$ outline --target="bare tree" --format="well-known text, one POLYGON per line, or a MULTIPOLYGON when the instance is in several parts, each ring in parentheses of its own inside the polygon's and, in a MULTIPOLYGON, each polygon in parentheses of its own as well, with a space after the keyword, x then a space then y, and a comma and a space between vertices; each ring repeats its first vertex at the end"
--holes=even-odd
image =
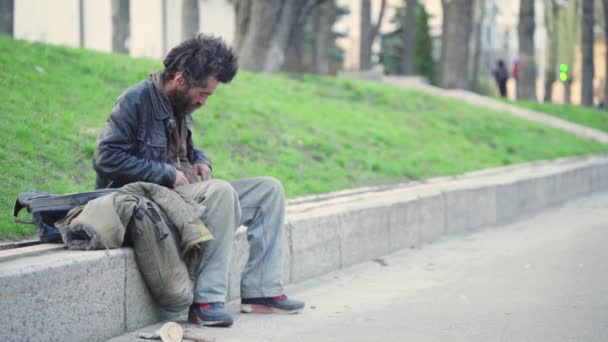
MULTIPOLYGON (((305 64, 306 56, 305 56, 307 51, 305 47, 305 31, 304 27, 305 23, 302 25, 294 28, 292 31, 286 53, 285 69, 291 72, 298 73, 302 73, 308 71, 305 64)), ((311 12, 310 16, 314 16, 312 12, 311 12)))
POLYGON ((467 67, 469 56, 469 40, 472 28, 472 0, 442 0, 443 12, 442 44, 441 53, 439 85, 444 88, 468 89, 469 85, 467 67))
POLYGON ((401 56, 401 70, 404 75, 412 75, 415 73, 414 68, 414 51, 415 45, 414 40, 416 28, 416 16, 418 1, 416 0, 407 0, 406 11, 402 40, 403 42, 403 48, 401 56))
POLYGON ((386 0, 381 0, 381 5, 379 14, 375 24, 372 23, 371 18, 371 0, 361 0, 361 28, 360 51, 359 58, 360 56, 360 70, 367 70, 371 69, 372 63, 371 59, 372 55, 372 46, 374 41, 378 34, 381 23, 384 15, 386 4, 386 0))
POLYGON ((248 29, 251 16, 251 10, 252 0, 233 0, 234 5, 235 9, 235 35, 234 39, 233 46, 239 54, 242 48, 248 29))
POLYGON ((182 40, 186 40, 195 36, 199 33, 199 0, 182 0, 182 40))
MULTIPOLYGON (((557 3, 562 5, 558 14, 559 30, 558 59, 560 64, 565 64, 570 71, 575 62, 577 49, 580 43, 581 35, 581 15, 580 10, 581 0, 570 0, 566 2, 562 1, 557 3)), ((564 95, 564 103, 571 103, 571 87, 574 80, 574 75, 569 71, 567 80, 563 81, 564 95)))
POLYGON ((112 12, 112 51, 116 52, 125 53, 129 53, 128 42, 130 31, 130 19, 129 0, 112 0, 111 4, 112 12))
POLYGON ((286 50, 295 35, 295 30, 301 29, 303 18, 307 16, 313 8, 328 0, 234 0, 236 15, 236 30, 234 46, 238 54, 241 67, 253 71, 278 72, 285 62, 287 54, 286 50))
POLYGON ((594 24, 594 0, 583 0, 582 11, 582 35, 581 39, 582 47, 582 82, 581 97, 583 105, 591 107, 593 106, 593 88, 594 66, 594 34, 593 30, 594 24))
POLYGON ((479 72, 479 68, 481 52, 481 28, 485 15, 485 8, 486 0, 473 0, 473 18, 472 33, 470 37, 469 48, 468 78, 471 83, 477 82, 479 72))
POLYGON ((285 69, 291 72, 300 73, 313 71, 314 67, 314 61, 317 49, 316 45, 317 39, 315 34, 309 36, 306 31, 311 23, 316 24, 318 13, 318 6, 325 1, 334 1, 330 0, 302 0, 296 2, 293 9, 296 13, 294 17, 297 18, 292 25, 291 31, 289 36, 286 54, 285 69))
POLYGON ((333 44, 332 27, 334 20, 334 15, 335 5, 333 0, 329 1, 326 1, 317 7, 317 14, 315 18, 314 53, 313 58, 313 72, 319 74, 329 74, 330 66, 330 51, 333 44))
POLYGON ((86 47, 85 46, 85 14, 84 16, 85 10, 85 5, 84 0, 79 0, 78 3, 78 9, 79 13, 78 15, 79 23, 78 21, 79 27, 79 46, 82 48, 86 47))
POLYGON ((286 17, 284 12, 288 12, 293 2, 292 0, 281 1, 281 0, 242 0, 237 3, 237 21, 246 21, 247 27, 237 27, 236 45, 239 55, 240 65, 245 69, 256 71, 271 71, 266 69, 272 66, 269 59, 273 58, 278 60, 272 61, 275 65, 282 65, 283 59, 280 48, 278 39, 284 36, 286 17), (238 13, 246 9, 248 13, 238 13), (238 36, 243 33, 245 36, 238 36))
POLYGON ((545 12, 544 13, 548 39, 547 40, 548 47, 547 52, 548 57, 545 72, 544 102, 551 102, 552 96, 553 85, 557 78, 558 56, 559 28, 559 7, 556 0, 546 0, 545 12))
MULTIPOLYGON (((605 67, 606 73, 604 76, 604 97, 603 101, 605 110, 608 110, 608 53, 605 53, 605 67)), ((603 0, 604 25, 604 36, 605 46, 608 47, 608 0, 603 0)))
POLYGON ((298 11, 300 7, 296 4, 297 0, 286 0, 278 12, 279 16, 275 25, 276 29, 270 42, 269 49, 263 69, 264 72, 278 72, 283 65, 286 59, 286 51, 289 44, 289 41, 292 36, 292 32, 300 14, 298 11))
POLYGON ((14 0, 0 0, 0 34, 4 34, 12 36, 14 35, 14 0))
POLYGON ((521 0, 520 5, 519 22, 518 26, 519 48, 520 78, 518 82, 518 93, 521 99, 530 100, 536 100, 536 70, 534 48, 534 37, 535 25, 534 18, 535 14, 534 7, 534 1, 526 0, 521 0))

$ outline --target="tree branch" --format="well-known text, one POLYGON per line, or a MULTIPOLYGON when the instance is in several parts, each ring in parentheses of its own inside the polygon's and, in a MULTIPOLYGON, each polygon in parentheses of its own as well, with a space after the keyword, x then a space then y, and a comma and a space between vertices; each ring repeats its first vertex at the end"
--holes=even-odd
POLYGON ((303 7, 302 11, 297 19, 298 26, 303 25, 305 18, 308 17, 314 8, 329 0, 308 0, 310 1, 306 1, 306 3, 303 7))
POLYGON ((373 44, 373 42, 379 31, 385 11, 386 5, 386 0, 382 0, 380 10, 376 24, 372 26, 369 32, 369 42, 373 44))

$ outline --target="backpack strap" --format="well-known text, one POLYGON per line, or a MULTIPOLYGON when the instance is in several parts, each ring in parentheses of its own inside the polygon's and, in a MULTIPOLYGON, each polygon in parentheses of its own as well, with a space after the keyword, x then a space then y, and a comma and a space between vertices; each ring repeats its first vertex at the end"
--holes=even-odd
POLYGON ((46 198, 53 196, 53 194, 46 192, 31 191, 25 192, 19 194, 15 202, 13 209, 13 218, 15 222, 29 224, 35 224, 32 218, 29 220, 18 217, 18 213, 24 208, 27 208, 29 212, 32 212, 30 207, 32 203, 35 199, 46 198))
POLYGON ((34 191, 26 192, 19 194, 13 208, 13 218, 16 223, 36 224, 33 220, 29 220, 18 217, 18 213, 24 208, 27 208, 29 212, 33 214, 37 212, 51 209, 54 210, 65 210, 67 211, 74 207, 85 204, 95 198, 112 193, 119 189, 99 189, 97 190, 88 192, 59 195, 51 193, 34 191))
POLYGON ((18 217, 18 213, 25 207, 18 199, 15 202, 13 210, 13 217, 14 221, 18 223, 31 224, 35 224, 33 220, 31 219, 29 220, 18 217))

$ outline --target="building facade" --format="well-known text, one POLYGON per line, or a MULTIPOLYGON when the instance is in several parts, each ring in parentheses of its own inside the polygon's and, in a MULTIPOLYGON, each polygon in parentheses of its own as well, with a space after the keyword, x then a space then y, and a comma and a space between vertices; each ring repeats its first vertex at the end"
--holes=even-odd
MULTIPOLYGON (((112 5, 118 0, 14 0, 13 33, 16 38, 74 47, 81 47, 106 52, 112 52, 112 5)), ((129 38, 125 43, 131 56, 139 57, 162 58, 170 48, 176 45, 184 39, 182 28, 182 10, 183 0, 129 0, 129 38)), ((489 77, 498 59, 503 59, 510 68, 518 57, 518 33, 519 1, 485 0, 484 18, 481 24, 481 51, 479 65, 480 74, 489 77)), ((198 0, 199 32, 222 36, 227 42, 232 42, 235 34, 235 17, 234 6, 229 0, 198 0)), ((339 6, 349 7, 350 13, 335 23, 334 30, 345 33, 346 37, 338 39, 337 43, 344 51, 343 70, 359 70, 361 0, 336 0, 339 6)), ((544 74, 547 56, 547 34, 544 21, 544 1, 535 1, 535 35, 537 78, 537 97, 542 100, 544 89, 544 74)), ((443 16, 441 0, 418 0, 430 15, 429 26, 434 42, 434 55, 437 62, 439 58, 443 16)), ((602 101, 606 73, 604 59, 606 48, 602 37, 598 37, 595 44, 595 75, 594 84, 596 104, 602 101)), ((580 103, 581 56, 578 48, 572 72, 572 103, 580 103)), ((397 7, 403 6, 406 0, 388 0, 380 34, 395 30, 391 21, 397 7)), ((553 88, 553 102, 564 102, 564 85, 557 80, 553 88)), ((373 49, 374 70, 382 71, 382 66, 377 64, 380 50, 380 40, 376 39, 373 49)), ((380 8, 381 0, 371 0, 373 22, 377 19, 380 8)), ((511 80, 508 85, 510 97, 515 97, 515 83, 511 80)))
MULTIPOLYGON (((19 39, 76 47, 81 47, 106 52, 112 52, 112 0, 14 0, 14 36, 19 39)), ((181 21, 182 15, 182 0, 129 0, 129 38, 127 43, 130 55, 139 57, 162 58, 168 50, 183 40, 181 21)), ((199 24, 201 32, 219 35, 230 43, 234 37, 234 6, 225 0, 200 0, 199 5, 199 24)))

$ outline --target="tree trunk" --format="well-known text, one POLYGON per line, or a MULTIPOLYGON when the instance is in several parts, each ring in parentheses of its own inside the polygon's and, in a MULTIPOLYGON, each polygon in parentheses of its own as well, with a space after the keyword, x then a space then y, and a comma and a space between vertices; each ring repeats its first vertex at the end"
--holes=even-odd
POLYGON ((0 34, 5 34, 10 36, 14 35, 14 0, 0 0, 0 34))
MULTIPOLYGON (((603 97, 604 109, 608 111, 608 53, 605 53, 605 70, 606 72, 604 76, 604 92, 603 97)), ((604 35, 605 47, 608 47, 608 0, 603 0, 604 24, 604 35)))
POLYGON ((79 0, 78 4, 78 8, 79 14, 78 13, 79 25, 79 46, 80 48, 84 48, 86 43, 85 40, 86 40, 85 35, 85 5, 84 0, 79 0))
POLYGON ((292 8, 295 20, 292 22, 287 45, 285 67, 287 71, 299 73, 308 72, 327 74, 331 63, 330 53, 334 42, 332 27, 335 20, 335 1, 331 0, 303 0, 295 2, 292 8), (327 34, 327 38, 319 37, 323 32, 327 34), (327 72, 323 71, 325 63, 327 66, 327 72), (329 13, 329 17, 324 17, 324 13, 329 13), (312 32, 306 31, 312 27, 312 32), (330 22, 325 22, 327 18, 330 22), (327 39, 326 43, 321 43, 327 39))
POLYGON ((128 42, 130 31, 130 25, 129 0, 112 0, 111 4, 112 10, 112 51, 120 53, 129 53, 128 42))
MULTIPOLYGON (((309 34, 305 34, 306 38, 309 38, 305 45, 309 46, 308 56, 304 56, 303 61, 309 61, 306 72, 315 73, 317 61, 317 34, 318 24, 319 8, 315 7, 310 11, 308 16, 304 22, 310 24, 311 32, 304 31, 309 34)), ((305 24, 307 31, 309 25, 305 24)))
MULTIPOLYGON (((267 60, 270 58, 281 58, 281 55, 276 55, 276 47, 275 36, 279 34, 281 19, 281 13, 285 5, 291 3, 291 1, 267 0, 256 0, 251 2, 248 15, 248 27, 242 31, 246 33, 239 48, 239 56, 240 66, 244 69, 255 71, 264 71, 267 67, 267 60)), ((278 61, 275 63, 282 63, 282 61, 278 61)))
POLYGON ((440 67, 440 78, 439 85, 444 88, 468 89, 469 85, 467 67, 469 55, 469 39, 472 27, 472 0, 452 0, 450 1, 443 1, 444 9, 444 17, 442 37, 442 53, 440 67))
POLYGON ((568 80, 562 84, 564 84, 564 103, 567 104, 571 104, 571 82, 572 81, 568 80))
POLYGON ((544 102, 552 102, 552 95, 553 85, 557 78, 558 58, 559 23, 558 19, 559 13, 559 8, 555 0, 549 0, 545 9, 545 19, 547 31, 547 41, 548 47, 547 52, 548 52, 546 69, 545 71, 544 102))
POLYGON ((240 67, 247 70, 273 73, 279 71, 284 64, 286 59, 287 49, 296 34, 293 33, 297 30, 301 30, 304 23, 304 19, 311 9, 329 0, 316 0, 312 1, 292 0, 237 0, 235 4, 236 16, 236 30, 234 46, 239 56, 240 67))
POLYGON ((485 14, 485 0, 474 0, 473 11, 473 22, 469 53, 468 76, 471 83, 477 82, 479 72, 479 68, 481 52, 481 28, 485 14))
POLYGON ((304 65, 304 55, 305 51, 304 46, 304 26, 300 26, 293 29, 291 38, 286 53, 286 58, 285 67, 287 71, 297 73, 302 73, 306 71, 304 65))
POLYGON ((414 64, 415 35, 416 25, 416 16, 418 4, 418 0, 407 0, 406 13, 405 20, 403 28, 402 45, 403 48, 401 58, 401 70, 404 75, 415 75, 414 64))
POLYGON ((372 24, 371 19, 371 0, 361 0, 361 24, 360 55, 360 70, 369 70, 372 66, 372 45, 377 35, 384 15, 386 4, 386 0, 382 0, 380 11, 376 24, 372 24))
POLYGON ((581 94, 582 104, 589 107, 593 107, 593 94, 594 60, 594 34, 593 30, 594 22, 594 0, 583 0, 582 33, 582 92, 581 94))
POLYGON ((441 38, 442 40, 440 48, 440 58, 438 67, 438 86, 442 82, 444 75, 443 69, 444 59, 447 55, 446 44, 443 43, 443 38, 445 30, 447 26, 447 18, 448 0, 441 0, 442 14, 443 12, 442 19, 442 34, 441 38))
POLYGON ((360 70, 369 70, 371 67, 371 48, 372 42, 369 42, 370 38, 368 34, 370 30, 371 24, 371 0, 362 0, 361 3, 360 41, 360 53, 359 57, 360 61, 360 70))
POLYGON ((183 0, 182 5, 182 40, 186 40, 191 38, 195 36, 199 33, 199 0, 183 0))
POLYGON ((536 71, 534 47, 534 37, 535 25, 534 18, 535 14, 534 7, 534 1, 526 0, 521 0, 520 5, 519 22, 518 26, 519 48, 520 75, 518 83, 519 92, 518 93, 521 99, 536 101, 536 71))
POLYGON ((547 77, 545 80, 544 85, 544 94, 543 101, 546 102, 552 102, 552 90, 555 79, 551 79, 547 77))
POLYGON ((313 72, 317 74, 328 75, 330 68, 330 51, 333 44, 332 37, 332 25, 334 21, 334 1, 326 1, 319 6, 318 7, 317 14, 315 18, 315 30, 314 47, 315 45, 313 62, 313 72))
POLYGON ((286 52, 294 25, 295 22, 297 22, 299 13, 298 12, 297 0, 280 0, 280 7, 275 13, 276 16, 275 29, 270 42, 270 46, 263 69, 264 72, 274 73, 279 71, 285 62, 286 58, 286 52))
POLYGON ((233 45, 233 47, 238 54, 240 54, 245 38, 247 35, 249 25, 251 16, 251 8, 252 0, 235 0, 235 35, 233 45))

